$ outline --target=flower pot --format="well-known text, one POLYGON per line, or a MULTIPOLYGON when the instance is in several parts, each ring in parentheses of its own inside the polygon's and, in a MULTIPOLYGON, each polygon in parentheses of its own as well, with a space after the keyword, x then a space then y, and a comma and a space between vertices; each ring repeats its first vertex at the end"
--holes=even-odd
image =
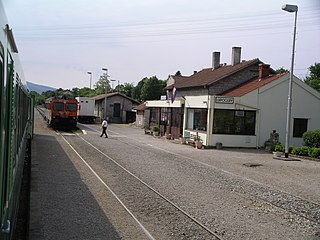
POLYGON ((202 149, 203 143, 200 141, 196 141, 195 144, 196 149, 202 149))
POLYGON ((216 149, 222 149, 223 148, 223 144, 221 142, 217 142, 216 145, 216 149))

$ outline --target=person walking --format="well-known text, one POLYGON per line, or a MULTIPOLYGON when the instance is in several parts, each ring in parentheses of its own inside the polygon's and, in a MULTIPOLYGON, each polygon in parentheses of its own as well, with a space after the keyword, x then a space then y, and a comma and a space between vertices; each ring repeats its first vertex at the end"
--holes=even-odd
POLYGON ((102 132, 100 136, 101 138, 105 133, 105 137, 108 138, 107 131, 108 123, 106 119, 104 119, 102 123, 102 132))

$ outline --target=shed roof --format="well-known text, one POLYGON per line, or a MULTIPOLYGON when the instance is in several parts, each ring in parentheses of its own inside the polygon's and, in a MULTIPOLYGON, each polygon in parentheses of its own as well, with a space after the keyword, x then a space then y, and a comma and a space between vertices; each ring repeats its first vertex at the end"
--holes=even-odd
POLYGON ((139 104, 140 102, 122 93, 118 92, 112 92, 114 93, 101 94, 93 97, 91 97, 97 101, 104 99, 105 97, 109 98, 114 96, 119 95, 123 97, 128 99, 129 100, 135 103, 139 104))

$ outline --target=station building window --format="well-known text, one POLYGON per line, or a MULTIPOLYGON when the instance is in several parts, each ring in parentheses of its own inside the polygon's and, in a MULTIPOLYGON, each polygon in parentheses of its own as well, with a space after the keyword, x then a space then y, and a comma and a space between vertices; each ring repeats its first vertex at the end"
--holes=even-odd
POLYGON ((241 135, 255 135, 255 129, 256 113, 255 111, 237 110, 215 109, 214 113, 213 130, 213 134, 220 134, 241 135))
POLYGON ((159 108, 150 108, 150 126, 157 125, 159 124, 159 108))
POLYGON ((166 125, 169 124, 169 119, 170 109, 166 107, 162 107, 164 108, 161 108, 160 120, 160 124, 162 125, 166 125))
POLYGON ((296 118, 294 118, 293 127, 293 137, 301 138, 303 135, 303 133, 307 131, 308 119, 296 118))
POLYGON ((187 128, 190 129, 195 130, 206 131, 207 129, 207 118, 208 110, 206 109, 193 109, 189 108, 187 111, 187 128))

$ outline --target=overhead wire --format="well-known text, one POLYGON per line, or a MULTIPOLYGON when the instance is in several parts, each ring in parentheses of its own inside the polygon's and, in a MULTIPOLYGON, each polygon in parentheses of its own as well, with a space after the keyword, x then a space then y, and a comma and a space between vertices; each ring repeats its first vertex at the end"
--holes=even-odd
MULTIPOLYGON (((23 41, 39 41, 43 40, 48 41, 52 40, 75 41, 80 41, 87 40, 93 41, 118 39, 130 41, 134 38, 140 41, 150 41, 144 38, 151 38, 164 37, 168 38, 181 37, 185 38, 188 34, 192 39, 195 34, 197 38, 209 34, 223 34, 223 36, 217 36, 226 38, 236 32, 246 32, 248 36, 254 32, 259 35, 264 34, 280 34, 288 31, 289 26, 292 26, 292 21, 278 13, 268 12, 246 15, 240 15, 236 16, 228 14, 221 16, 198 18, 200 19, 174 18, 169 19, 145 22, 141 21, 135 22, 120 22, 116 24, 101 24, 90 23, 78 25, 56 25, 34 26, 23 26, 19 27, 16 36, 23 41)), ((305 11, 299 22, 300 32, 309 31, 318 31, 320 26, 317 20, 318 14, 311 9, 305 11)))

